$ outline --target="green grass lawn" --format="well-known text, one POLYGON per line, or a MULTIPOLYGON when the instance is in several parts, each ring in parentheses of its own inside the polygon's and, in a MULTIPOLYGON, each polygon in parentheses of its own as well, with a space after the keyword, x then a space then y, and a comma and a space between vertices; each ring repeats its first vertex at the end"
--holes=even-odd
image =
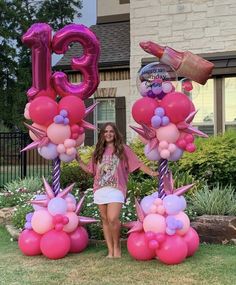
POLYGON ((18 247, 16 242, 10 241, 10 237, 4 229, 0 226, 0 284, 13 285, 27 285, 31 284, 46 285, 56 284, 65 285, 80 284, 87 285, 121 285, 132 284, 139 285, 143 284, 148 285, 180 285, 186 285, 190 284, 203 285, 231 285, 236 284, 236 246, 222 245, 202 245, 196 254, 181 264, 173 266, 169 266, 162 264, 156 260, 143 262, 132 259, 124 247, 122 259, 105 259, 106 251, 105 246, 90 246, 83 252, 79 254, 71 254, 60 260, 50 260, 42 256, 31 257, 23 256, 18 247))

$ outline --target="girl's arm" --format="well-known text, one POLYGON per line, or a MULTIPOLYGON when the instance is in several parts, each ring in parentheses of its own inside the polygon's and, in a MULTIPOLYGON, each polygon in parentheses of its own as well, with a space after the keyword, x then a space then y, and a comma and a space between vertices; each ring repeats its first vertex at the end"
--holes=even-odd
POLYGON ((145 165, 146 164, 141 163, 141 165, 139 169, 145 173, 151 176, 156 177, 157 177, 159 173, 157 171, 153 171, 152 169, 145 165))
POLYGON ((86 164, 82 161, 78 153, 76 154, 76 158, 75 158, 81 168, 86 172, 92 175, 91 171, 90 170, 86 164))

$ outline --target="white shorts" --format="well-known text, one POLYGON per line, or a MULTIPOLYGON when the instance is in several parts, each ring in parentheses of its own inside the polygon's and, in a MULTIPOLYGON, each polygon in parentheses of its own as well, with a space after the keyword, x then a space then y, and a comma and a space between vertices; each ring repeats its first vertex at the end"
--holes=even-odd
POLYGON ((94 196, 94 203, 97 204, 107 204, 116 202, 120 203, 124 203, 124 196, 122 192, 116 188, 111 187, 107 186, 108 187, 104 187, 95 191, 94 196))

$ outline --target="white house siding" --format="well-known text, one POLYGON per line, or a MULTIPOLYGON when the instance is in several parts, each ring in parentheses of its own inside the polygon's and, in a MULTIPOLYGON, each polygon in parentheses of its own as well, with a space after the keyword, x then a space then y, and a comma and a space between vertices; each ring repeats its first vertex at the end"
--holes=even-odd
MULTIPOLYGON (((178 50, 189 50, 195 54, 231 51, 235 51, 236 47, 236 0, 178 0, 130 0, 131 49, 130 60, 130 96, 127 102, 127 109, 131 112, 132 105, 140 96, 136 87, 136 75, 141 63, 141 58, 150 56, 139 47, 139 42, 145 40, 151 40, 163 45, 168 45, 178 50)), ((128 136, 128 140, 136 135, 127 126, 128 136)), ((127 117, 127 125, 134 124, 131 114, 127 117)))

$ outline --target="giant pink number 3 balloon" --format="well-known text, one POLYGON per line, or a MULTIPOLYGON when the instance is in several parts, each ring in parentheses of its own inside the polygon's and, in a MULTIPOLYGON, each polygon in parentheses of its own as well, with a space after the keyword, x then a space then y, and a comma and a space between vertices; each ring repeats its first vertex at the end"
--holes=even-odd
POLYGON ((61 96, 74 95, 84 100, 92 95, 95 91, 99 83, 98 68, 97 69, 100 52, 100 47, 99 42, 91 30, 83 25, 72 24, 64 27, 55 34, 51 42, 51 28, 48 24, 42 23, 38 23, 31 26, 22 38, 23 43, 32 49, 32 68, 33 80, 31 88, 27 91, 28 99, 30 100, 40 96, 47 96, 55 98, 56 93, 61 96), (84 50, 84 54, 79 58, 73 58, 71 66, 73 70, 78 70, 82 73, 83 81, 78 84, 72 84, 68 81, 66 73, 60 72, 55 72, 52 77, 51 72, 51 53, 64 54, 68 49, 70 43, 79 42, 82 46, 84 50))

